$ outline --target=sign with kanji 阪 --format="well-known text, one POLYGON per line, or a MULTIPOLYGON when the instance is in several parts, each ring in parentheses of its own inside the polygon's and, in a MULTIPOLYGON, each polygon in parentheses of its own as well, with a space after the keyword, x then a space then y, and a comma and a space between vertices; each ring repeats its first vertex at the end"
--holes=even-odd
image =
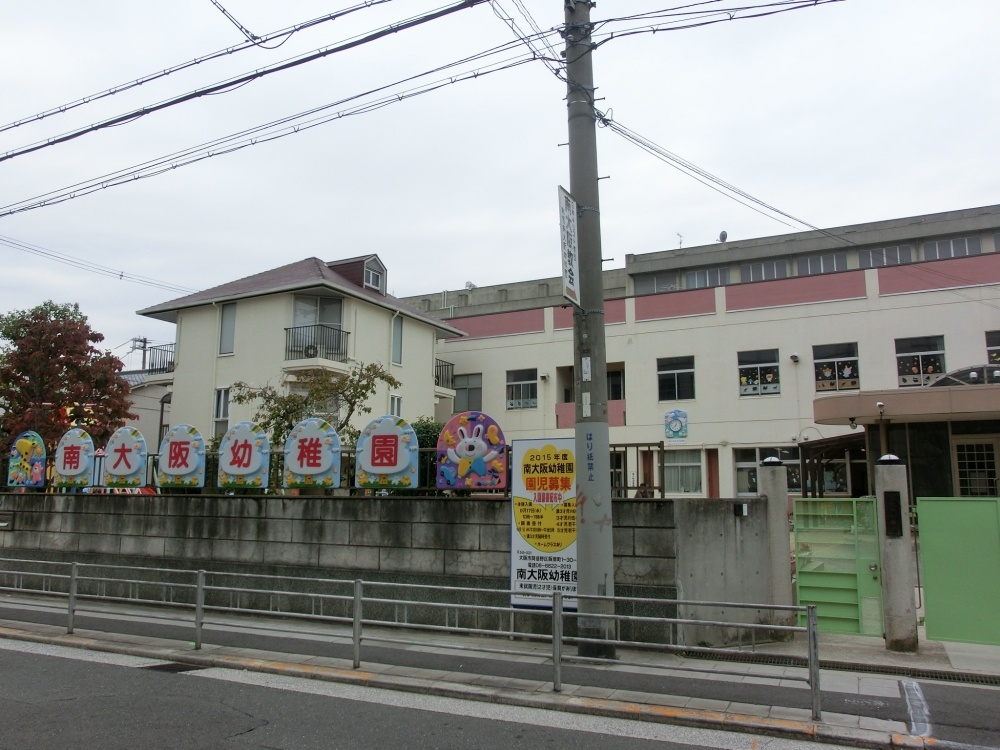
POLYGON ((202 488, 205 483, 205 441, 200 432, 189 424, 180 424, 171 428, 164 436, 159 447, 159 457, 155 483, 161 488, 202 488))

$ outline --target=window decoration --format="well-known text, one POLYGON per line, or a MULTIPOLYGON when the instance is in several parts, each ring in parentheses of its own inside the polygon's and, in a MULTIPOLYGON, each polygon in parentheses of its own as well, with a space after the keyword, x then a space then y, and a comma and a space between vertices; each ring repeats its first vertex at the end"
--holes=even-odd
POLYGON ((860 376, 858 363, 857 342, 838 344, 813 346, 813 353, 816 391, 835 390, 858 390, 860 386, 860 376))
POLYGON ((945 376, 944 336, 929 336, 896 340, 895 345, 899 386, 904 387, 925 386, 930 385, 945 376))
POLYGON ((780 393, 780 374, 778 362, 778 349, 747 351, 738 353, 740 396, 748 396, 772 394, 780 393))

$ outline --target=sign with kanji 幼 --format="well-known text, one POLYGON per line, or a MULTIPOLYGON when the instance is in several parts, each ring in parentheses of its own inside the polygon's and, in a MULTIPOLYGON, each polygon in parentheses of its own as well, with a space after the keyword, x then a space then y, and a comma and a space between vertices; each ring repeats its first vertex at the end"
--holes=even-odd
POLYGON ((267 487, 270 454, 269 441, 261 427, 251 422, 241 422, 228 430, 219 447, 218 487, 223 488, 254 488, 267 487))
POLYGON ((200 432, 189 424, 180 424, 170 428, 159 445, 159 457, 156 475, 156 484, 162 488, 204 488, 205 478, 205 441, 200 432))
POLYGON ((55 456, 55 462, 52 480, 53 486, 66 488, 75 487, 85 487, 93 484, 93 478, 95 448, 92 437, 82 428, 73 428, 64 434, 57 445, 55 456))
POLYGON ((575 439, 571 438, 515 440, 512 448, 511 601, 513 605, 536 606, 549 606, 551 594, 557 590, 565 594, 567 606, 574 606, 577 581, 576 476, 575 439))
POLYGON ((147 450, 145 438, 136 428, 125 426, 116 430, 108 441, 105 452, 103 477, 105 486, 112 487, 138 488, 144 485, 147 463, 147 450))
POLYGON ((318 418, 311 418, 299 422, 289 434, 284 446, 284 463, 283 486, 287 488, 340 487, 341 441, 335 428, 325 420, 318 418))
POLYGON ((579 272, 578 223, 578 204, 564 188, 559 187, 559 204, 563 287, 562 296, 575 305, 580 305, 579 286, 579 272))

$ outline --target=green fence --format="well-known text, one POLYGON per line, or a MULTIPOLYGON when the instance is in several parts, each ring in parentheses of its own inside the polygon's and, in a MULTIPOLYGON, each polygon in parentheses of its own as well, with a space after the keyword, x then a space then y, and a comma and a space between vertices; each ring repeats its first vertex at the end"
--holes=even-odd
POLYGON ((879 636, 883 634, 876 499, 872 497, 859 498, 796 498, 794 505, 794 525, 797 602, 800 606, 816 605, 820 632, 857 634, 879 636))
POLYGON ((926 630, 928 639, 1000 645, 1000 498, 967 497, 955 498, 917 498, 926 630))

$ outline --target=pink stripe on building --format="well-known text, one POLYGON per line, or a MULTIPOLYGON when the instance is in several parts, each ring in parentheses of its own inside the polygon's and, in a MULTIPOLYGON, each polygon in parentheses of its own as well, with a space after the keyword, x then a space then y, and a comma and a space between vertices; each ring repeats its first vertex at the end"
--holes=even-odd
MULTIPOLYGON (((625 323, 625 299, 614 299, 605 301, 605 324, 625 323)), ((573 327, 573 307, 571 306, 553 308, 554 328, 556 330, 569 329, 573 327)))
POLYGON ((886 295, 1000 282, 1000 254, 991 253, 981 255, 930 262, 919 264, 888 267, 878 269, 879 295, 886 295))
POLYGON ((684 316, 715 313, 715 293, 711 288, 635 297, 635 316, 637 321, 644 320, 651 320, 684 316))
POLYGON ((754 309, 846 299, 862 298, 866 296, 866 285, 863 271, 851 271, 840 273, 824 274, 726 286, 726 311, 754 309))
MULTIPOLYGON (((478 338, 520 334, 544 331, 544 308, 528 310, 508 312, 462 318, 449 319, 449 323, 466 332, 469 338, 478 338)), ((453 339, 445 341, 459 341, 462 339, 453 339)))

